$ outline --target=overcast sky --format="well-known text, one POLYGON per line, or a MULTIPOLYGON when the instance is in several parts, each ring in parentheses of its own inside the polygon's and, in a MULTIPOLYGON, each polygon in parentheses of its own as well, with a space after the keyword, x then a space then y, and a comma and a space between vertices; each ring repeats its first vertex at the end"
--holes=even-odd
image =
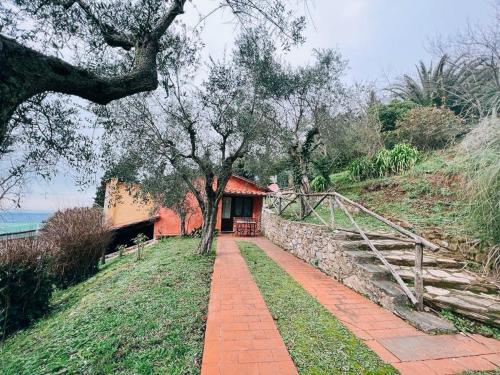
MULTIPOLYGON (((379 88, 386 86, 388 79, 396 77, 403 73, 413 73, 418 60, 431 61, 432 56, 428 50, 430 40, 440 36, 444 38, 451 36, 469 24, 486 24, 492 22, 494 0, 309 0, 308 26, 306 32, 306 43, 291 51, 286 58, 293 64, 303 64, 310 61, 311 51, 315 48, 334 48, 340 51, 349 62, 349 68, 346 79, 350 81, 375 82, 379 88)), ((66 207, 91 204, 95 191, 95 186, 91 186, 82 191, 74 184, 71 171, 62 170, 51 182, 35 181, 30 185, 30 191, 22 203, 22 208, 26 210, 54 210, 66 207)), ((224 20, 224 15, 216 14, 206 20, 202 36, 206 45, 204 56, 211 55, 218 58, 231 50, 235 29, 233 25, 224 20)), ((219 2, 205 0, 196 12, 188 1, 183 19, 190 23, 196 22, 199 13, 204 13, 219 2)))

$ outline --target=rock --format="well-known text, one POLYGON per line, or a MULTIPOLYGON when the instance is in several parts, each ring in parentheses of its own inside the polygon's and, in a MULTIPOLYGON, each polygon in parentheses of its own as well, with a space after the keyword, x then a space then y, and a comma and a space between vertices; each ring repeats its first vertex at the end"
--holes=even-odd
POLYGON ((420 330, 427 333, 434 334, 446 334, 458 332, 454 326, 451 322, 432 314, 427 312, 419 312, 402 307, 396 309, 395 313, 402 318, 406 320, 415 327, 420 330))

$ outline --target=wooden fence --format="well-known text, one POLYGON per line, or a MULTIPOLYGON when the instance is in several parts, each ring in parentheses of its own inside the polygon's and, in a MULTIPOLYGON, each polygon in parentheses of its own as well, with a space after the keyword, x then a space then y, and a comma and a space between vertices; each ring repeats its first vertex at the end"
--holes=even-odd
POLYGON ((423 297, 424 293, 423 276, 423 251, 425 247, 433 251, 437 251, 439 247, 422 237, 405 229, 359 204, 336 192, 306 194, 294 192, 277 192, 268 194, 266 201, 268 208, 274 208, 275 212, 281 217, 284 211, 295 203, 300 203, 300 209, 296 213, 298 220, 304 220, 307 216, 314 215, 325 226, 333 230, 339 229, 335 222, 335 209, 340 208, 355 228, 355 232, 359 234, 380 261, 384 264, 418 311, 423 311, 423 297), (410 289, 383 255, 369 238, 370 233, 363 230, 353 217, 345 205, 354 207, 390 227, 403 235, 403 238, 389 235, 385 235, 382 237, 406 241, 414 244, 415 264, 414 292, 410 289), (323 218, 317 211, 318 205, 328 203, 329 211, 329 219, 323 218))

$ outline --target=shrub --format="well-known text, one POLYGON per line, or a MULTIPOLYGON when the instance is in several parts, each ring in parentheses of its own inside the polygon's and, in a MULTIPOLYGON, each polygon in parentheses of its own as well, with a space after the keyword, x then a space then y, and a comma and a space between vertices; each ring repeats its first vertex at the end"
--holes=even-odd
POLYGON ((374 177, 375 175, 374 167, 373 165, 372 158, 367 157, 363 157, 355 160, 349 165, 349 170, 351 177, 355 180, 359 181, 374 177))
POLYGON ((395 130, 396 126, 396 122, 402 118, 406 113, 417 106, 416 104, 410 101, 404 101, 394 100, 388 104, 378 104, 370 108, 368 112, 372 113, 377 117, 381 124, 381 131, 386 132, 395 130))
POLYGON ((354 115, 342 115, 320 124, 320 132, 323 143, 328 151, 329 161, 332 168, 338 169, 345 168, 351 162, 357 158, 374 155, 383 145, 379 122, 375 115, 370 115, 356 116, 354 115))
POLYGON ((112 238, 112 234, 104 223, 102 211, 97 208, 74 208, 56 212, 47 222, 42 230, 42 238, 50 244, 52 249, 52 269, 56 278, 58 286, 65 287, 84 280, 97 272, 99 259, 106 250, 112 238))
POLYGON ((145 243, 147 240, 148 239, 146 235, 142 233, 139 233, 133 240, 134 243, 137 247, 137 260, 140 260, 142 251, 144 249, 145 245, 145 243))
POLYGON ((405 143, 401 143, 396 145, 390 152, 389 159, 390 157, 391 172, 398 174, 410 169, 413 168, 420 158, 420 154, 417 149, 405 143))
POLYGON ((34 320, 45 314, 48 310, 53 288, 53 279, 50 271, 49 258, 46 244, 38 239, 21 239, 0 241, 0 338, 12 332, 29 325, 34 320))
POLYGON ((371 178, 377 178, 393 174, 399 174, 412 168, 418 161, 420 157, 420 154, 417 149, 406 144, 397 144, 392 150, 382 149, 377 152, 373 157, 366 157, 354 160, 349 167, 350 174, 353 179, 359 181, 371 178))
POLYGON ((329 185, 330 185, 328 181, 324 176, 320 175, 317 175, 311 182, 311 187, 314 191, 318 192, 325 191, 327 190, 329 185))
POLYGON ((431 150, 445 147, 454 141, 457 137, 465 132, 465 128, 464 121, 456 115, 449 109, 432 107, 416 107, 407 112, 401 119, 396 122, 396 129, 394 135, 399 142, 407 142, 421 150, 431 150))

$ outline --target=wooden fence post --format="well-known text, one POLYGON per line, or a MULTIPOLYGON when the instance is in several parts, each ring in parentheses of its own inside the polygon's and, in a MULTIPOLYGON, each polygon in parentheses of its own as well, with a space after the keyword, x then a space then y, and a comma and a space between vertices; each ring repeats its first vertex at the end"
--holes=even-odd
POLYGON ((424 308, 423 301, 424 294, 423 275, 423 245, 420 243, 415 243, 415 277, 414 281, 415 291, 417 302, 416 307, 417 311, 423 311, 423 306, 424 308))
POLYGON ((334 209, 334 201, 331 195, 329 198, 329 200, 330 216, 332 228, 335 226, 334 209))
POLYGON ((300 220, 304 220, 303 219, 305 215, 305 205, 304 198, 302 194, 300 194, 300 220))
POLYGON ((282 212, 282 199, 281 195, 278 199, 278 216, 280 216, 282 212))

